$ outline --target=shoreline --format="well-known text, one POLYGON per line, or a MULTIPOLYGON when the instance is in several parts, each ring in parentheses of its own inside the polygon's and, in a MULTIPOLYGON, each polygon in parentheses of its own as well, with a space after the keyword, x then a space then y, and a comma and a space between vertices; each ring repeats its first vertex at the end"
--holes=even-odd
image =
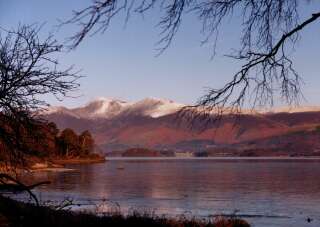
POLYGON ((320 161, 320 156, 301 156, 297 157, 285 156, 258 156, 254 157, 250 156, 245 156, 241 157, 237 156, 231 156, 191 157, 128 157, 110 157, 98 156, 100 157, 88 158, 52 158, 48 160, 39 160, 35 161, 26 168, 13 168, 10 166, 0 166, 0 172, 12 172, 29 171, 33 172, 40 171, 69 171, 73 169, 67 168, 66 169, 66 165, 76 165, 95 164, 104 163, 110 161, 127 161, 142 160, 146 161, 159 160, 167 161, 180 160, 197 160, 226 161, 303 161, 320 161), (14 171, 11 170, 14 169, 14 171))
POLYGON ((92 164, 103 163, 107 160, 103 157, 98 157, 96 158, 65 158, 67 159, 60 158, 56 159, 52 159, 48 162, 49 161, 42 162, 38 162, 29 167, 31 172, 40 171, 71 171, 72 169, 66 167, 65 165, 72 164, 92 164))
POLYGON ((60 165, 73 164, 90 164, 101 163, 106 162, 106 161, 105 157, 101 157, 97 158, 69 158, 65 159, 61 158, 57 159, 52 159, 52 163, 60 165))
POLYGON ((182 217, 174 217, 158 216, 151 212, 141 211, 133 210, 130 214, 126 215, 116 210, 116 211, 107 212, 101 216, 91 212, 81 212, 71 211, 62 207, 52 208, 45 206, 38 206, 31 203, 22 202, 0 195, 0 226, 58 226, 64 227, 100 226, 115 226, 119 227, 124 226, 135 226, 148 227, 152 226, 161 227, 186 227, 190 226, 197 227, 250 227, 250 224, 245 220, 236 216, 229 217, 225 216, 219 216, 208 220, 200 219, 194 217, 190 219, 182 217))
POLYGON ((97 157, 81 158, 52 158, 44 160, 36 159, 27 159, 27 165, 23 167, 21 167, 3 163, 0 163, 0 172, 3 173, 15 174, 16 173, 26 172, 31 171, 29 172, 42 171, 69 171, 70 169, 65 167, 65 165, 72 164, 93 164, 106 162, 106 161, 105 157, 101 156, 97 157))
POLYGON ((320 162, 320 156, 301 156, 297 157, 283 156, 258 156, 254 157, 250 156, 245 157, 245 156, 240 157, 238 156, 214 156, 216 157, 210 156, 212 157, 105 157, 106 161, 119 160, 218 160, 216 161, 223 160, 280 160, 278 161, 285 160, 302 160, 300 161, 307 160, 319 160, 320 162))

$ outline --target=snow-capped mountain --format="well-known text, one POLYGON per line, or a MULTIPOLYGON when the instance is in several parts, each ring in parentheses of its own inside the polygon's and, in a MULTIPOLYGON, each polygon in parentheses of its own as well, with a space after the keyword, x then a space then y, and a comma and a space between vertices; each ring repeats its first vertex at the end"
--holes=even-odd
POLYGON ((69 115, 76 118, 97 119, 110 119, 118 116, 125 115, 135 115, 148 116, 153 118, 157 118, 159 117, 177 112, 180 109, 185 105, 178 103, 165 99, 148 98, 135 102, 129 102, 117 99, 103 98, 98 98, 89 103, 82 107, 75 108, 69 109, 65 107, 50 107, 42 113, 45 115, 54 114, 52 113, 69 115))
POLYGON ((181 109, 185 105, 171 101, 172 100, 162 99, 151 98, 147 98, 132 104, 123 110, 122 114, 136 114, 145 116, 149 116, 153 118, 157 118, 163 116, 174 113, 181 109))
MULTIPOLYGON (((58 114, 68 115, 76 118, 91 119, 111 119, 115 117, 132 115, 135 116, 146 116, 156 118, 175 113, 176 112, 186 105, 172 101, 173 100, 154 98, 146 98, 142 100, 135 102, 130 102, 117 99, 105 98, 98 98, 81 107, 75 108, 68 108, 61 106, 57 107, 53 105, 43 112, 43 115, 58 114)), ((260 113, 261 114, 289 113, 310 112, 320 112, 320 106, 299 106, 297 107, 280 107, 268 109, 259 110, 245 109, 241 110, 242 114, 247 114, 252 115, 260 113)), ((224 114, 229 114, 231 110, 225 109, 224 114)), ((212 110, 212 114, 217 111, 212 110)))
POLYGON ((261 155, 279 155, 283 154, 300 155, 308 151, 311 156, 315 150, 320 152, 320 108, 316 107, 282 108, 276 108, 265 111, 258 111, 242 110, 243 115, 240 119, 233 118, 227 110, 218 123, 214 120, 204 122, 199 119, 193 120, 191 128, 190 121, 183 119, 179 122, 177 111, 186 105, 163 99, 148 98, 135 102, 128 102, 116 99, 99 98, 81 107, 76 108, 50 107, 43 114, 45 119, 56 123, 59 129, 71 128, 80 133, 85 130, 89 130, 93 135, 96 143, 103 151, 107 152, 121 150, 134 147, 145 147, 155 149, 191 150, 196 151, 202 150, 219 149, 224 145, 227 150, 232 146, 246 151, 250 149, 254 152, 263 151, 261 155), (275 149, 279 153, 272 153, 275 149))

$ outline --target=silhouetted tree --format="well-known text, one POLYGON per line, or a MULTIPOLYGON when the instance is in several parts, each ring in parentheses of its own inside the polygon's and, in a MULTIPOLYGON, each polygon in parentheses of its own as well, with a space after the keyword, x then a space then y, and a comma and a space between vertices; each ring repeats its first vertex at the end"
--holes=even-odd
POLYGON ((58 137, 59 131, 59 130, 57 126, 54 122, 49 122, 47 125, 49 131, 52 135, 56 137, 57 135, 58 137))
POLYGON ((48 124, 44 124, 42 130, 45 136, 45 138, 44 145, 47 152, 46 152, 48 156, 57 155, 59 155, 59 144, 58 138, 59 130, 54 122, 49 122, 48 124))
POLYGON ((7 149, 11 160, 15 162, 28 152, 29 146, 24 143, 25 139, 20 139, 25 135, 32 136, 37 140, 37 136, 38 121, 35 115, 39 110, 48 104, 42 99, 42 95, 52 95, 59 99, 65 97, 68 92, 75 90, 79 85, 75 82, 79 77, 70 67, 64 70, 59 69, 57 59, 53 58, 56 54, 62 51, 62 46, 57 43, 51 34, 43 40, 39 38, 40 27, 34 26, 20 25, 17 29, 8 31, 0 28, 0 110, 1 114, 0 119, 0 141, 7 149))
POLYGON ((79 144, 79 139, 77 135, 72 129, 68 128, 67 128, 62 131, 60 136, 59 139, 60 151, 62 155, 68 156, 78 154, 80 149, 79 144))
POLYGON ((93 152, 94 148, 94 140, 91 134, 87 129, 86 131, 82 132, 79 137, 79 144, 81 151, 81 155, 87 155, 93 152))
POLYGON ((124 0, 93 0, 90 6, 74 12, 74 16, 63 24, 75 24, 79 26, 79 30, 71 39, 73 48, 77 47, 86 36, 107 30, 114 17, 124 15, 127 21, 132 13, 142 14, 155 8, 159 8, 162 14, 158 24, 161 29, 159 44, 159 53, 161 53, 170 45, 179 29, 186 13, 194 13, 202 23, 203 42, 211 42, 215 48, 220 28, 233 16, 240 20, 241 32, 240 39, 241 47, 229 56, 243 63, 241 67, 233 76, 232 80, 219 89, 210 89, 199 101, 197 106, 202 106, 204 111, 212 110, 223 111, 225 106, 230 106, 229 111, 237 111, 243 104, 247 96, 254 107, 258 105, 272 105, 274 96, 279 95, 289 104, 298 103, 301 97, 300 84, 300 77, 293 67, 293 62, 289 55, 294 49, 303 29, 320 19, 320 11, 316 12, 303 19, 298 14, 304 7, 300 5, 318 2, 314 0, 206 0, 199 1, 191 0, 179 0, 169 1, 147 0, 130 1, 124 0))

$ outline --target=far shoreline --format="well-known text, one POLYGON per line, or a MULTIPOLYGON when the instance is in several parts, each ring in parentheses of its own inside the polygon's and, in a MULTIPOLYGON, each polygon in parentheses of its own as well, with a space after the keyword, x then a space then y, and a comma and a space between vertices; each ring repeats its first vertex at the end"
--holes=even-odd
POLYGON ((319 160, 320 162, 320 156, 301 156, 297 157, 283 156, 255 156, 257 157, 245 156, 240 157, 238 156, 217 156, 215 157, 105 157, 106 162, 107 161, 118 160, 319 160))
POLYGON ((104 157, 100 156, 102 157, 91 159, 93 158, 77 158, 57 159, 53 159, 49 162, 38 162, 31 166, 29 170, 32 172, 45 171, 52 171, 56 172, 65 171, 70 171, 71 169, 65 166, 72 165, 83 165, 98 164, 105 163, 109 161, 158 161, 156 160, 163 161, 170 161, 179 160, 192 161, 199 160, 224 161, 283 161, 320 161, 320 156, 305 156, 301 157, 279 156, 272 156, 274 157, 269 156, 251 157, 226 156, 208 157, 104 157))
POLYGON ((76 158, 58 159, 54 159, 51 161, 55 164, 61 165, 72 164, 90 164, 101 163, 106 162, 106 161, 105 157, 100 157, 98 158, 76 158))

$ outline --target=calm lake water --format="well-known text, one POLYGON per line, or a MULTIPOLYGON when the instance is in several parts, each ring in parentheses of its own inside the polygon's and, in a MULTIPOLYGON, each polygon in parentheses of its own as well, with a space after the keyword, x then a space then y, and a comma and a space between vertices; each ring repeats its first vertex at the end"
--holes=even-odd
POLYGON ((278 159, 114 159, 102 164, 80 165, 72 165, 66 166, 74 170, 63 172, 39 172, 33 174, 34 180, 41 180, 50 179, 52 184, 36 189, 43 200, 61 200, 67 197, 71 197, 77 202, 88 205, 101 202, 102 198, 106 200, 106 207, 118 204, 123 212, 127 212, 131 208, 154 211, 159 214, 177 215, 182 214, 201 217, 220 214, 230 214, 235 213, 250 222, 254 226, 320 226, 320 160, 304 160, 296 159, 292 160, 278 159), (309 223, 305 220, 309 217, 313 220, 309 223))

